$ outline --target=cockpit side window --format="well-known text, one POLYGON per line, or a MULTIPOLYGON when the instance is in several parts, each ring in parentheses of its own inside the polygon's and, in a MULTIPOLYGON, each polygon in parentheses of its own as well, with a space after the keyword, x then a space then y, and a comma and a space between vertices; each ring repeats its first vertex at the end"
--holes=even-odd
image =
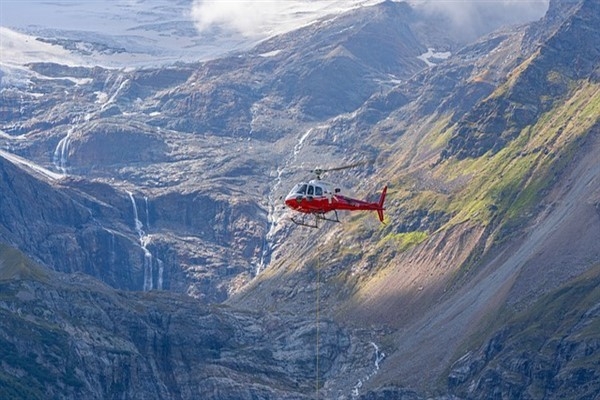
POLYGON ((310 185, 308 187, 307 195, 314 195, 314 186, 310 185))
POLYGON ((306 194, 307 189, 307 185, 306 184, 302 184, 299 188, 296 193, 299 194, 306 194))
POLYGON ((318 186, 315 186, 315 195, 317 196, 321 196, 323 195, 323 191, 322 187, 318 186))

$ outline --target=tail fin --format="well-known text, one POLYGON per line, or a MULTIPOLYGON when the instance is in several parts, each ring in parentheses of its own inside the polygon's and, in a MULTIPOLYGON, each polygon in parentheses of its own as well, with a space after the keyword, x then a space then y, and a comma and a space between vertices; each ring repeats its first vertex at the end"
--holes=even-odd
POLYGON ((379 202, 377 211, 379 219, 383 224, 384 222, 384 214, 383 212, 385 208, 383 207, 384 205, 386 195, 387 191, 387 186, 385 186, 381 194, 379 202))

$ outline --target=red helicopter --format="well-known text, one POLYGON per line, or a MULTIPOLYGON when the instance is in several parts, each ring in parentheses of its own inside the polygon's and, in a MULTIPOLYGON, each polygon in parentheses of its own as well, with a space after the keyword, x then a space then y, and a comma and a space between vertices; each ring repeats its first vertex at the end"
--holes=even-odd
POLYGON ((314 228, 318 228, 318 221, 321 220, 335 222, 340 222, 338 217, 337 210, 342 210, 357 211, 361 210, 372 211, 377 211, 379 220, 384 223, 384 203, 388 186, 384 187, 378 202, 370 202, 354 199, 341 194, 341 189, 327 182, 321 181, 321 175, 326 172, 341 170, 356 167, 361 163, 341 167, 326 169, 317 168, 311 171, 316 174, 316 179, 312 180, 307 183, 303 182, 296 185, 285 198, 285 204, 290 208, 304 214, 311 214, 315 216, 315 223, 305 223, 304 216, 300 219, 290 218, 295 224, 314 228), (330 218, 325 215, 330 212, 334 212, 335 218, 330 218))

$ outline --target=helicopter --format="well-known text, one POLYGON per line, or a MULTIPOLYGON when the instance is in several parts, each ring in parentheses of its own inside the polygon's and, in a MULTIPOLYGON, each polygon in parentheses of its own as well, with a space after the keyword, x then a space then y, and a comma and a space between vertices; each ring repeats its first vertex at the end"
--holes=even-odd
POLYGON ((318 220, 334 222, 340 222, 337 211, 339 210, 360 211, 377 211, 378 217, 381 223, 384 223, 384 204, 388 186, 384 186, 378 202, 370 202, 351 198, 341 194, 341 189, 330 183, 321 180, 321 175, 326 172, 337 171, 355 167, 363 163, 358 163, 340 167, 326 169, 320 168, 313 169, 311 172, 315 174, 317 178, 306 182, 302 182, 295 185, 285 198, 285 205, 291 209, 303 214, 302 218, 291 217, 292 222, 298 225, 314 228, 318 228, 318 220), (315 219, 313 223, 305 222, 304 217, 308 214, 315 215, 315 219), (334 217, 327 217, 329 212, 334 212, 334 217))

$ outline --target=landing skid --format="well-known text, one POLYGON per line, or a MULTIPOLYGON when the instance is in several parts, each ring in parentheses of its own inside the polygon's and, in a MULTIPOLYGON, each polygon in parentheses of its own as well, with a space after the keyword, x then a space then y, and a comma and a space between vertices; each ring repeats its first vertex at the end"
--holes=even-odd
POLYGON ((303 215, 301 219, 297 219, 293 217, 290 218, 292 222, 299 226, 303 226, 311 228, 318 228, 319 226, 318 224, 319 220, 340 223, 340 221, 337 213, 334 209, 335 219, 326 217, 326 213, 313 213, 314 217, 314 221, 311 223, 305 221, 305 216, 303 215))

